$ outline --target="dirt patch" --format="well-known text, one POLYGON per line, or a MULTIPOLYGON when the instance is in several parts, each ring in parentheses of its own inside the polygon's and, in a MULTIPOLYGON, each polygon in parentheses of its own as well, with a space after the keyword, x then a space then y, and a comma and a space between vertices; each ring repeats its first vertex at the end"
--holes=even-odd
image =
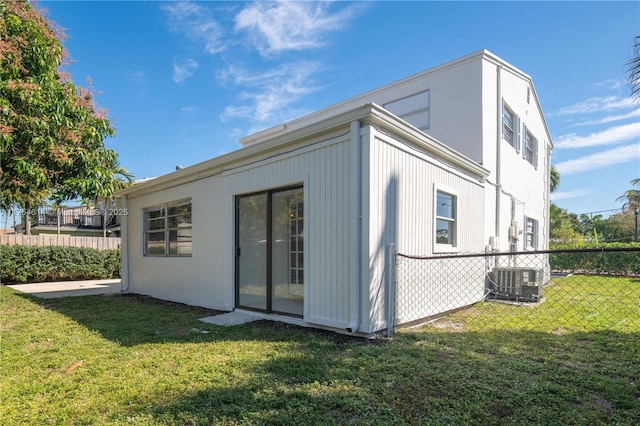
POLYGON ((604 411, 610 413, 612 413, 616 410, 613 404, 603 397, 599 395, 594 395, 590 400, 590 401, 585 404, 585 407, 591 410, 599 410, 604 411))
POLYGON ((442 329, 455 332, 463 332, 466 328, 466 323, 462 322, 455 322, 451 320, 446 318, 441 319, 437 320, 428 324, 435 328, 442 329))

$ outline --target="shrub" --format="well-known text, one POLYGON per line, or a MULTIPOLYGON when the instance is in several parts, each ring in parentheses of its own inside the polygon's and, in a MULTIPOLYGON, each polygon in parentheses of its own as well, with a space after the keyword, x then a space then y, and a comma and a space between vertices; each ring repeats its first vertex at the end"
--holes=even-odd
POLYGON ((20 283, 50 281, 119 278, 120 258, 120 250, 99 250, 81 247, 38 247, 15 245, 0 245, 0 255, 1 279, 3 283, 20 283))
POLYGON ((574 252, 550 254, 550 260, 551 268, 555 270, 580 270, 597 273, 610 273, 627 275, 632 274, 636 275, 640 273, 640 251, 606 251, 606 249, 625 248, 640 249, 640 243, 586 243, 578 246, 574 245, 556 245, 551 247, 552 250, 599 249, 603 251, 574 252))

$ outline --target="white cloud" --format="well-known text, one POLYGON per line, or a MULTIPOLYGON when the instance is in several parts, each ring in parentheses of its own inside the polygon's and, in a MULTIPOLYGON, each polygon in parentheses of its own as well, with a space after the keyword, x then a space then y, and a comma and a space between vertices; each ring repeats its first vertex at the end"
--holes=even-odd
POLYGON ((594 83, 591 87, 596 88, 604 87, 608 89, 612 89, 612 90, 621 88, 624 84, 624 81, 619 79, 609 79, 594 83))
POLYGON ((294 64, 286 64, 278 68, 259 74, 252 74, 244 70, 234 67, 230 67, 219 74, 218 78, 223 82, 248 87, 240 95, 243 104, 226 107, 221 117, 223 121, 235 118, 243 118, 264 124, 270 124, 291 119, 304 112, 300 110, 292 108, 293 104, 305 95, 317 91, 320 87, 313 84, 312 76, 322 68, 316 63, 310 62, 303 62, 294 64))
POLYGON ((210 11, 193 2, 178 2, 160 6, 167 14, 169 18, 169 26, 174 31, 183 33, 190 39, 197 42, 203 43, 205 52, 212 54, 221 52, 226 49, 226 45, 223 39, 224 32, 221 25, 212 17, 210 11))
POLYGON ((624 114, 613 115, 605 117, 600 119, 582 122, 577 123, 571 126, 573 127, 577 126, 594 125, 603 124, 627 119, 629 118, 640 117, 640 108, 636 109, 624 114))
POLYGON ((181 63, 173 62, 173 81, 177 83, 181 83, 193 75, 194 71, 198 68, 198 62, 193 59, 188 59, 181 63))
POLYGON ((567 175, 584 172, 624 163, 640 160, 640 144, 633 144, 615 148, 610 150, 597 153, 575 159, 569 160, 556 164, 556 168, 561 175, 567 175))
POLYGON ((609 96, 605 97, 594 97, 561 109, 551 115, 562 115, 583 114, 603 112, 608 112, 621 109, 633 108, 634 104, 633 99, 629 97, 623 98, 616 96, 609 96))
POLYGON ((185 106, 181 108, 181 111, 184 113, 196 113, 198 110, 198 108, 193 106, 185 106))
POLYGON ((126 71, 125 76, 130 80, 137 84, 142 84, 146 82, 146 76, 143 70, 142 70, 138 68, 138 69, 126 71))
POLYGON ((556 201, 564 199, 576 198, 584 196, 590 193, 591 191, 587 189, 576 189, 576 190, 560 192, 554 192, 550 194, 551 201, 556 201))
POLYGON ((246 70, 232 65, 218 73, 218 78, 221 82, 226 83, 230 82, 236 85, 259 86, 275 81, 286 80, 292 78, 299 80, 319 71, 320 65, 313 62, 301 62, 297 63, 287 63, 278 68, 272 69, 259 74, 252 74, 246 70))
POLYGON ((585 136, 581 136, 574 133, 561 136, 556 139, 555 147, 559 149, 566 148, 579 148, 603 145, 609 145, 634 139, 640 140, 640 122, 633 123, 612 127, 606 130, 585 136))
POLYGON ((352 6, 343 8, 335 13, 331 11, 332 2, 297 2, 290 1, 262 2, 257 1, 244 8, 235 18, 235 30, 247 30, 256 44, 256 48, 264 55, 281 51, 315 48, 325 44, 323 37, 326 33, 343 29, 347 26, 350 19, 356 12, 356 8, 352 6))

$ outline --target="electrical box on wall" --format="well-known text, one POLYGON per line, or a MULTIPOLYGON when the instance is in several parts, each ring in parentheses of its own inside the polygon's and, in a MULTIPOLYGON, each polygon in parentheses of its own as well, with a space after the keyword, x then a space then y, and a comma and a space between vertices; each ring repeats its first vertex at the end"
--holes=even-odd
POLYGON ((518 222, 516 221, 515 220, 509 228, 509 236, 511 240, 518 240, 520 235, 522 234, 522 230, 521 230, 518 222))
POLYGON ((489 246, 492 252, 493 251, 497 251, 498 249, 497 237, 493 236, 490 236, 489 239, 489 246))

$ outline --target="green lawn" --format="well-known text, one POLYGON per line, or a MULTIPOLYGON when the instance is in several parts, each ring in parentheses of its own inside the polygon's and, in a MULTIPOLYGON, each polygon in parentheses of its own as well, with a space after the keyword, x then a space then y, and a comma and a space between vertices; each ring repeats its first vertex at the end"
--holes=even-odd
MULTIPOLYGON (((559 308, 553 300, 563 300, 576 281, 566 277, 546 290, 547 301, 534 309, 541 311, 535 331, 521 323, 530 320, 532 309, 486 302, 418 329, 402 329, 394 339, 362 340, 270 322, 261 322, 227 328, 201 323, 198 318, 211 315, 212 311, 135 296, 95 296, 41 300, 1 287, 0 394, 0 424, 97 424, 173 425, 208 424, 527 424, 609 424, 640 425, 640 312, 632 309, 609 310, 600 318, 589 310, 606 295, 582 292, 561 310, 567 319, 558 327, 559 308), (497 315, 511 321, 496 321, 497 315)), ((640 280, 616 278, 598 278, 605 288, 624 287, 640 301, 640 280)))

